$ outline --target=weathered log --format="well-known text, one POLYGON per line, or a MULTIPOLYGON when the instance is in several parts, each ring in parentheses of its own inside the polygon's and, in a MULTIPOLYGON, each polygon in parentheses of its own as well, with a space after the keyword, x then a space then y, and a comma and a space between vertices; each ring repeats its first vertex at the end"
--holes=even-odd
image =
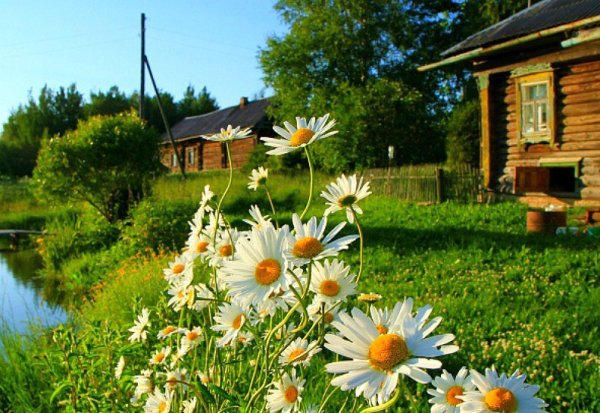
POLYGON ((600 81, 600 72, 596 71, 592 72, 572 75, 568 75, 562 76, 559 80, 559 84, 562 86, 582 84, 593 82, 600 81))
POLYGON ((571 151, 556 151, 544 153, 539 153, 521 152, 516 148, 510 148, 508 158, 509 160, 532 159, 537 159, 542 157, 547 158, 558 158, 566 156, 576 156, 584 158, 589 157, 600 157, 600 150, 585 150, 573 152, 571 151))
POLYGON ((595 91, 600 91, 600 81, 593 81, 587 82, 568 85, 560 85, 559 92, 563 94, 569 96, 567 95, 577 94, 595 91))
POLYGON ((565 69, 570 73, 583 73, 596 71, 600 71, 600 62, 586 62, 588 63, 584 63, 573 65, 565 69))
POLYGON ((596 92, 586 92, 584 93, 580 93, 568 95, 563 98, 561 104, 567 105, 577 103, 594 102, 597 106, 600 102, 600 93, 596 92))
POLYGON ((559 141, 564 142, 570 142, 589 141, 600 140, 600 128, 595 132, 568 133, 564 133, 559 135, 559 141))
POLYGON ((600 186, 596 186, 592 187, 586 187, 581 190, 581 198, 584 199, 589 199, 600 200, 600 186))
POLYGON ((595 132, 600 131, 600 123, 595 124, 591 123, 593 124, 579 125, 574 125, 566 126, 562 129, 562 133, 566 134, 577 133, 595 132))
POLYGON ((561 151, 574 151, 589 150, 593 150, 600 149, 600 141, 580 141, 576 142, 566 142, 561 145, 561 151))
POLYGON ((587 157, 582 160, 582 164, 585 166, 600 166, 600 156, 596 157, 587 157))
POLYGON ((565 126, 580 125, 586 125, 596 123, 600 123, 600 114, 593 114, 589 115, 571 116, 564 119, 563 123, 565 126))
POLYGON ((582 176, 583 175, 589 175, 587 176, 599 175, 600 177, 600 164, 599 162, 598 166, 585 166, 585 163, 584 165, 581 169, 582 176))
POLYGON ((595 114, 600 114, 600 105, 598 105, 587 103, 582 103, 580 104, 572 104, 566 105, 560 109, 560 113, 567 117, 572 116, 584 115, 595 114))
POLYGON ((592 187, 596 186, 600 188, 600 175, 584 175, 580 177, 582 183, 587 187, 591 186, 592 187))

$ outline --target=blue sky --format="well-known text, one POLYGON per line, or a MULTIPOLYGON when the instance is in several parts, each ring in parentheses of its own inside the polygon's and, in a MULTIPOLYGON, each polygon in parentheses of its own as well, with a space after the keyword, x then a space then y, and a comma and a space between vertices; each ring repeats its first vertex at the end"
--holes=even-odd
MULTIPOLYGON (((236 104, 241 96, 251 97, 264 87, 257 57, 258 47, 264 47, 268 36, 285 33, 286 29, 274 10, 272 0, 198 0, 194 1, 172 0, 105 0, 101 1, 79 0, 2 0, 0 10, 0 126, 6 121, 11 111, 26 102, 30 92, 36 97, 45 84, 54 89, 75 83, 78 90, 87 97, 90 91, 106 90, 113 85, 128 93, 140 88, 140 13, 146 13, 146 52, 159 88, 174 95, 178 101, 187 85, 192 84, 198 92, 204 85, 222 108, 236 104)), ((147 93, 152 91, 149 79, 146 75, 147 93)))

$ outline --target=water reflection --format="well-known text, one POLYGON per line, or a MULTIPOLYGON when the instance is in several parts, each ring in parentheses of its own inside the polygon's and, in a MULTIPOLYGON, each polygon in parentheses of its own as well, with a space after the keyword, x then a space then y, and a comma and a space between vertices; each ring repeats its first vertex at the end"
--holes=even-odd
POLYGON ((22 332, 26 330, 29 323, 33 322, 45 325, 53 325, 65 321, 67 316, 64 310, 56 304, 57 298, 46 300, 44 292, 44 281, 37 274, 42 265, 40 256, 31 250, 12 252, 0 251, 0 316, 8 326, 22 332))

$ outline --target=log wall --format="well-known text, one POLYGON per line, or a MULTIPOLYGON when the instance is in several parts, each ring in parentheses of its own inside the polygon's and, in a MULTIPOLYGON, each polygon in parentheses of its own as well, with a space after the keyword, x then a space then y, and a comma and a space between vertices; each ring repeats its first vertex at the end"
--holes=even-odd
POLYGON ((556 137, 558 145, 552 147, 546 144, 531 145, 526 148, 520 147, 517 142, 517 131, 515 83, 508 73, 497 73, 490 76, 490 106, 491 130, 493 146, 491 150, 496 161, 492 179, 500 192, 513 193, 513 187, 516 167, 537 166, 540 158, 574 158, 581 157, 579 185, 581 190, 577 193, 581 199, 589 199, 600 200, 600 58, 592 62, 553 65, 555 76, 555 91, 556 95, 555 108, 557 132, 556 137))

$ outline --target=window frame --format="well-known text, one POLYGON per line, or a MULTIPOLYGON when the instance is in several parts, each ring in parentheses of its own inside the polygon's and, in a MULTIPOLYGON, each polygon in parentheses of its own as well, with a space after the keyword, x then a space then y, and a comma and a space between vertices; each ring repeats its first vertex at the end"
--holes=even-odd
POLYGON ((186 157, 187 165, 194 165, 195 163, 195 149, 192 147, 186 149, 186 157))
POLYGON ((174 168, 178 166, 177 155, 175 152, 172 152, 171 155, 171 167, 174 168))
MULTIPOLYGON (((517 133, 517 139, 519 146, 524 147, 530 144, 545 144, 554 145, 556 142, 556 119, 555 90, 554 75, 553 71, 546 71, 544 72, 524 75, 515 77, 516 109, 517 133), (546 125, 546 130, 529 132, 524 132, 523 110, 525 102, 533 102, 535 112, 536 100, 528 101, 524 101, 523 88, 529 86, 534 86, 540 84, 547 84, 547 89, 546 98, 547 102, 546 125)), ((534 123, 537 115, 534 113, 534 123)))

